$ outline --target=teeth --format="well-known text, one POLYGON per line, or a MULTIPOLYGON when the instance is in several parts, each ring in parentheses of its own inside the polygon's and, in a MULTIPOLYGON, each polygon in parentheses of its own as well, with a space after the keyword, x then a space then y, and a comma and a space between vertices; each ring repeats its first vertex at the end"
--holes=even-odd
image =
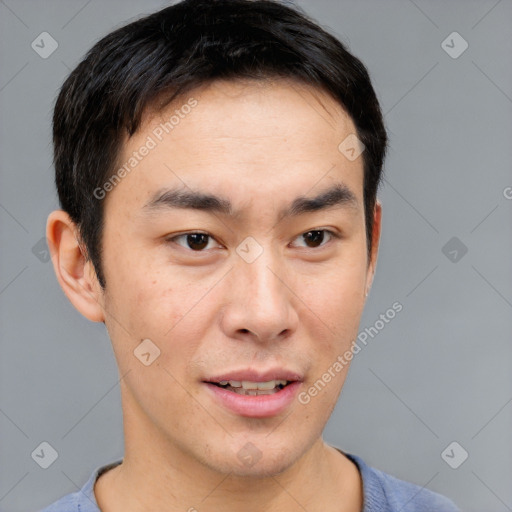
MULTIPOLYGON (((276 381, 274 380, 270 381, 257 383, 257 389, 262 390, 269 390, 275 388, 276 384, 276 381)), ((256 383, 252 383, 250 384, 254 384, 256 383)))
POLYGON ((263 382, 241 381, 233 381, 221 380, 218 384, 222 386, 228 386, 242 390, 247 391, 245 394, 253 395, 257 394, 257 391, 270 391, 275 389, 280 386, 284 387, 288 382, 287 380, 274 380, 263 382))
POLYGON ((225 385, 229 384, 232 387, 237 388, 241 387, 246 390, 270 390, 280 385, 285 386, 288 382, 285 380, 273 380, 269 381, 263 382, 241 381, 222 381, 218 384, 225 385))

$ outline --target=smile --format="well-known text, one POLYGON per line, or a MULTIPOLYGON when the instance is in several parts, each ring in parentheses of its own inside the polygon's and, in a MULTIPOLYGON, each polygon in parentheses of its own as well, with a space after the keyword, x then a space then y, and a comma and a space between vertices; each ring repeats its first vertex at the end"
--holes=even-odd
POLYGON ((229 391, 242 395, 249 396, 255 396, 275 394, 284 388, 290 382, 286 380, 272 380, 263 382, 239 381, 232 380, 228 381, 221 381, 217 383, 212 383, 218 386, 229 391))

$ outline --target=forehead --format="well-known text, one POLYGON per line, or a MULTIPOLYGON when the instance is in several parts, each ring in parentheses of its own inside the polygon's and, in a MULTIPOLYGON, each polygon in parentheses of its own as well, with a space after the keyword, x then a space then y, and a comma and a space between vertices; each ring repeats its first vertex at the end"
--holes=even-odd
POLYGON ((317 89, 288 81, 218 81, 185 94, 161 111, 149 110, 138 132, 125 142, 118 160, 118 166, 126 165, 138 153, 136 165, 116 188, 114 196, 122 193, 135 199, 141 208, 160 188, 187 187, 226 196, 226 186, 242 203, 287 194, 302 195, 319 183, 320 190, 341 181, 357 196, 362 196, 363 171, 362 158, 350 160, 339 149, 340 144, 356 131, 352 120, 331 96, 317 89), (152 147, 140 157, 141 150, 145 147, 152 147))
POLYGON ((323 90, 288 79, 268 79, 262 80, 217 80, 184 94, 163 109, 148 108, 140 132, 155 129, 161 123, 169 122, 175 113, 181 118, 171 120, 173 139, 178 140, 189 137, 192 133, 186 128, 193 125, 194 138, 228 137, 233 139, 270 137, 305 134, 313 141, 316 133, 325 136, 326 132, 356 131, 351 118, 339 103, 323 90), (192 110, 187 107, 192 97, 198 102, 192 110), (207 120, 212 123, 207 124, 200 122, 207 120), (296 122, 301 119, 308 124, 296 122), (182 122, 190 117, 192 121, 182 122))

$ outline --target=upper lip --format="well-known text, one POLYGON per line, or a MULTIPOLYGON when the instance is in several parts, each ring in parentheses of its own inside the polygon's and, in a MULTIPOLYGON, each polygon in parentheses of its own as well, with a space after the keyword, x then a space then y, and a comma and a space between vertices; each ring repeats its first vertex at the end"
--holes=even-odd
POLYGON ((246 369, 236 370, 230 371, 205 379, 205 382, 212 382, 217 383, 221 381, 239 381, 262 382, 267 382, 273 380, 302 381, 302 377, 299 373, 289 370, 281 368, 274 368, 264 371, 248 368, 246 369))

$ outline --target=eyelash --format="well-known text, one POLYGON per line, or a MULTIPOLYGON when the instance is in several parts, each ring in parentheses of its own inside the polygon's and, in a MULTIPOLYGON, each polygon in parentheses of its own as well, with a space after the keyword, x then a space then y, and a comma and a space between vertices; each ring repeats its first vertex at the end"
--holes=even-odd
MULTIPOLYGON (((340 239, 341 235, 332 230, 326 229, 311 229, 304 232, 297 236, 296 238, 303 236, 308 233, 315 232, 323 232, 328 234, 331 238, 325 243, 317 247, 303 247, 303 248, 312 250, 324 248, 331 240, 336 239, 340 239)), ((180 234, 166 239, 167 242, 176 243, 175 240, 189 235, 193 235, 198 234, 207 236, 209 239, 216 240, 213 236, 208 233, 196 231, 193 231, 180 234)), ((206 249, 198 250, 194 250, 183 246, 179 244, 178 245, 186 250, 196 253, 202 253, 206 252, 206 249)))

